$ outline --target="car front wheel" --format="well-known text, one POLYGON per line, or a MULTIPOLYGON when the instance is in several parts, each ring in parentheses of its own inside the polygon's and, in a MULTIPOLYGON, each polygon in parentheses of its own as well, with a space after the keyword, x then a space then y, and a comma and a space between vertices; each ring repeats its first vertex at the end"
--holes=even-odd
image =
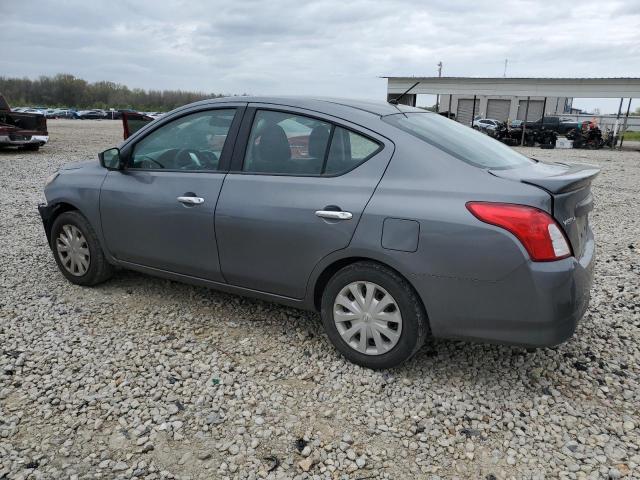
POLYGON ((338 271, 329 281, 322 296, 321 315, 326 332, 334 345, 348 360, 359 365, 374 369, 390 368, 398 365, 412 357, 423 344, 428 333, 428 321, 423 305, 410 284, 395 271, 375 262, 357 262, 338 271))
POLYGON ((78 285, 89 286, 95 285, 108 279, 112 273, 112 266, 107 262, 94 230, 86 219, 78 211, 69 211, 61 214, 57 217, 52 226, 51 237, 51 246, 55 260, 62 274, 71 282, 78 285))

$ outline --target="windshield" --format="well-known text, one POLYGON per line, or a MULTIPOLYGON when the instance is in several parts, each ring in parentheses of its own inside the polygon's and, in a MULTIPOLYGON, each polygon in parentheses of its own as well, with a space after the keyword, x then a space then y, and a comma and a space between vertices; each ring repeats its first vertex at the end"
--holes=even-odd
POLYGON ((448 119, 440 115, 426 112, 388 115, 382 118, 385 122, 397 127, 467 163, 485 169, 507 169, 531 164, 535 162, 502 143, 457 122, 448 119))

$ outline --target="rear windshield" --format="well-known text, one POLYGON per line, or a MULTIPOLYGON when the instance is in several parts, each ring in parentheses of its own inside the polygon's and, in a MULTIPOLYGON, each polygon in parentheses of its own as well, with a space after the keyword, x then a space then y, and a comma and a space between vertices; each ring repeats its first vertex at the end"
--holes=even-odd
POLYGON ((535 162, 502 143, 469 127, 436 114, 427 112, 389 115, 381 118, 386 122, 401 129, 467 163, 484 169, 507 169, 527 165, 535 162))

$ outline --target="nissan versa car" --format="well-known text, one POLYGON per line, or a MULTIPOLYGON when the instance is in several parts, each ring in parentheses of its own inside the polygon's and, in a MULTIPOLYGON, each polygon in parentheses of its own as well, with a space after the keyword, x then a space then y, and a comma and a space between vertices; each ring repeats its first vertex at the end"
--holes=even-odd
POLYGON ((346 358, 367 368, 393 367, 413 356, 428 336, 469 339, 534 347, 554 345, 571 337, 588 304, 594 258, 594 239, 587 217, 594 204, 589 185, 600 170, 589 165, 541 164, 468 127, 426 111, 387 103, 322 99, 236 97, 204 101, 185 106, 141 127, 118 147, 102 152, 97 160, 69 165, 48 179, 45 191, 47 203, 39 206, 49 244, 61 272, 72 283, 88 286, 103 282, 119 267, 320 312, 329 339, 346 358))

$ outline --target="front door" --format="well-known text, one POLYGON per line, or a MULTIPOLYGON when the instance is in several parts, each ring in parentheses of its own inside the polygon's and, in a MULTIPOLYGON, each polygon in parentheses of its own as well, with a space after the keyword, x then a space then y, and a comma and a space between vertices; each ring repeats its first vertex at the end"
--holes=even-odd
POLYGON ((236 170, 229 173, 223 185, 216 213, 216 229, 222 271, 227 282, 233 285, 294 298, 303 298, 310 274, 319 261, 328 254, 348 246, 362 213, 390 159, 392 148, 371 133, 365 133, 334 124, 330 119, 307 116, 303 110, 279 111, 264 109, 248 109, 242 131, 249 132, 245 147, 243 143, 233 160, 240 159, 236 170))
POLYGON ((214 225, 215 208, 224 179, 233 142, 230 133, 237 129, 236 109, 227 107, 187 114, 162 125, 145 136, 133 145, 126 168, 121 171, 110 171, 102 186, 100 200, 101 219, 107 248, 117 259, 139 265, 216 281, 222 281, 219 264, 214 225))

